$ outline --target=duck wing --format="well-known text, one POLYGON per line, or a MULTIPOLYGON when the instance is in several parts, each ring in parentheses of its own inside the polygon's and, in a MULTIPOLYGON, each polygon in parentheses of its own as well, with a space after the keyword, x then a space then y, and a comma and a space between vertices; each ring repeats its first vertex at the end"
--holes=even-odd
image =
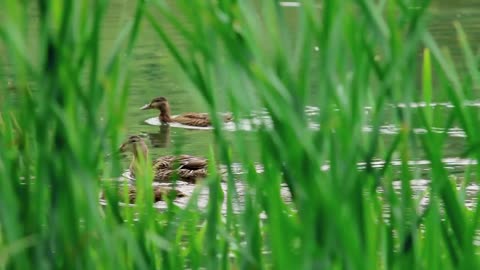
POLYGON ((199 157, 184 155, 183 155, 179 157, 180 169, 188 169, 193 170, 206 168, 207 164, 207 159, 199 157))
POLYGON ((155 171, 163 169, 171 169, 172 167, 173 162, 176 160, 176 157, 172 155, 166 155, 168 156, 163 156, 158 158, 153 162, 153 166, 155 170, 155 171))
POLYGON ((178 117, 188 118, 197 119, 209 119, 209 115, 206 113, 196 113, 191 112, 187 113, 184 113, 177 116, 178 117))
POLYGON ((173 121, 184 125, 194 126, 201 127, 207 127, 211 125, 211 122, 209 118, 199 117, 198 118, 194 117, 185 117, 182 115, 181 115, 174 118, 173 117, 173 121))
POLYGON ((206 168, 209 161, 205 158, 188 155, 184 155, 176 156, 169 155, 158 158, 154 161, 154 181, 159 182, 169 182, 174 174, 177 174, 181 180, 190 182, 194 182, 196 178, 202 178, 206 176, 207 172, 206 168))
MULTIPOLYGON (((189 118, 196 119, 204 119, 210 121, 210 117, 209 117, 208 113, 185 113, 178 116, 177 117, 189 118)), ((224 113, 223 115, 222 113, 223 121, 225 122, 229 122, 233 120, 233 115, 230 113, 224 113)))

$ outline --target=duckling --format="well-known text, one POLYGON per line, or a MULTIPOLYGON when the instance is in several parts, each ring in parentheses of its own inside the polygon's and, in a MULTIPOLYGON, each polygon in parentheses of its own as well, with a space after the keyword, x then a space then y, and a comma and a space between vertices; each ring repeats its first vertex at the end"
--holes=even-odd
MULTIPOLYGON (((188 113, 184 113, 174 117, 171 117, 170 112, 170 105, 165 97, 156 97, 149 103, 140 108, 142 110, 152 109, 156 109, 160 110, 159 118, 162 124, 167 124, 171 122, 174 122, 186 125, 201 127, 206 127, 211 126, 211 119, 207 113, 194 113, 192 112, 188 113)), ((224 122, 228 122, 232 121, 232 115, 224 115, 224 122)))
MULTIPOLYGON (((166 187, 154 186, 153 189, 153 196, 154 202, 163 201, 165 197, 173 193, 173 195, 177 198, 181 197, 185 197, 186 195, 180 191, 166 187)), ((131 204, 135 204, 137 195, 136 187, 131 185, 127 185, 125 186, 120 186, 118 190, 118 195, 120 199, 120 201, 125 202, 127 202, 131 204), (128 198, 124 198, 125 194, 125 190, 122 188, 128 188, 127 193, 128 198)), ((105 199, 105 192, 101 192, 101 199, 105 199)))
MULTIPOLYGON (((183 155, 179 156, 163 156, 153 161, 154 181, 159 182, 167 182, 175 173, 181 180, 189 182, 194 182, 199 178, 204 178, 207 174, 207 159, 188 155, 183 155), (178 164, 178 168, 174 166, 178 164)), ((120 147, 120 151, 123 152, 129 151, 133 153, 133 159, 129 167, 130 171, 134 177, 138 172, 139 166, 141 161, 146 161, 148 154, 148 148, 143 139, 139 136, 133 135, 128 138, 120 147)))

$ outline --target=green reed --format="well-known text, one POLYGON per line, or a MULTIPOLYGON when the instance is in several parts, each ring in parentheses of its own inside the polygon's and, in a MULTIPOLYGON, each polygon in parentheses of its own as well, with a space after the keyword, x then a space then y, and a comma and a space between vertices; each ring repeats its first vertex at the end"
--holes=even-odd
MULTIPOLYGON (((237 119, 248 116, 250 111, 259 106, 267 110, 273 121, 273 128, 262 128, 256 133, 260 146, 250 146, 238 131, 231 144, 226 143, 221 130, 217 129, 215 134, 222 158, 228 164, 226 149, 233 148, 240 153, 242 164, 250 170, 244 180, 253 194, 246 194, 245 214, 227 216, 225 226, 235 235, 236 231, 228 225, 238 221, 247 241, 238 252, 238 264, 246 268, 260 268, 266 265, 288 269, 298 265, 304 268, 403 268, 415 265, 426 268, 472 267, 477 263, 472 239, 477 227, 452 185, 448 174, 441 161, 446 135, 435 134, 431 128, 433 124, 431 108, 418 110, 395 108, 392 116, 384 115, 388 105, 419 101, 417 92, 422 91, 425 101, 430 105, 433 91, 446 93, 455 106, 445 124, 445 131, 457 122, 466 131, 469 148, 475 148, 475 132, 476 114, 465 107, 464 100, 473 98, 471 81, 476 82, 478 78, 474 56, 461 29, 457 29, 470 73, 466 79, 459 77, 447 53, 441 52, 426 29, 428 0, 413 7, 409 1, 384 2, 379 6, 370 1, 323 1, 321 9, 312 1, 302 1, 293 23, 287 24, 285 10, 272 0, 259 3, 251 1, 176 1, 174 6, 158 5, 158 9, 147 13, 148 18, 185 74, 196 85, 214 115, 218 103, 227 99, 237 119), (409 181, 419 174, 418 170, 410 171, 407 162, 419 154, 425 155, 432 164, 429 176, 432 180, 429 192, 430 202, 425 210, 418 210, 418 201, 414 200, 409 181), (321 128, 316 132, 309 128, 304 112, 305 105, 316 105, 321 109, 316 121, 321 128), (385 142, 380 139, 380 125, 386 121, 393 122, 401 128, 391 141, 385 142), (398 156, 402 162, 398 175, 388 164, 379 170, 371 166, 374 158, 389 161, 398 156), (178 49, 170 37, 166 23, 170 23, 187 42, 185 50, 178 49), (253 164, 249 153, 259 151, 266 172, 259 175, 251 171, 253 164), (287 183, 294 196, 293 206, 283 203, 279 190, 279 182, 287 183), (428 131, 424 136, 416 136, 412 129, 419 124, 428 131), (392 181, 400 178, 402 193, 393 192, 392 181), (425 49, 433 53, 425 55, 423 66, 417 54, 425 49), (372 133, 366 133, 361 129, 371 122, 372 133), (260 222, 257 217, 263 210, 268 220, 260 222), (359 162, 367 164, 365 171, 356 170, 359 162), (391 210, 388 218, 383 218, 384 206, 391 210), (327 160, 330 166, 328 172, 320 169, 327 160), (261 249, 270 250, 271 256, 262 256, 261 249), (372 107, 372 113, 366 116, 365 107, 372 107), (377 188, 382 188, 384 195, 377 195, 377 188), (433 84, 432 74, 439 80, 433 84), (164 16, 157 20, 157 11, 164 16)), ((237 246, 237 240, 230 240, 224 245, 237 246)), ((467 153, 475 158, 475 150, 467 153)))
MULTIPOLYGON (((446 49, 440 49, 428 30, 428 1, 322 1, 302 1, 291 22, 277 1, 215 1, 179 0, 170 5, 162 1, 138 1, 135 15, 119 34, 113 46, 105 56, 101 50, 101 27, 110 1, 38 1, 27 6, 27 2, 5 0, 0 3, 0 47, 6 52, 1 61, 8 63, 17 89, 0 89, 0 269, 183 269, 264 269, 404 269, 408 267, 431 269, 476 269, 478 248, 473 244, 480 213, 477 207, 469 211, 464 204, 464 190, 458 191, 442 160, 447 133, 435 133, 432 128, 439 125, 446 131, 456 124, 467 132, 465 155, 479 161, 478 113, 465 105, 464 100, 475 98, 474 92, 480 81, 475 55, 460 25, 455 26, 465 58, 466 72, 460 75, 446 49), (198 209, 196 189, 185 209, 178 208, 169 201, 167 211, 158 214, 151 206, 149 173, 137 180, 139 195, 137 207, 119 207, 117 195, 99 180, 118 176, 121 170, 116 151, 123 137, 124 117, 130 78, 128 64, 141 23, 150 23, 184 74, 201 96, 213 118, 215 146, 208 156, 222 164, 240 161, 246 173, 235 177, 230 169, 227 178, 228 192, 223 194, 214 164, 210 167, 211 176, 201 184, 209 189, 208 209, 198 209), (264 125, 255 130, 256 145, 247 141, 242 130, 227 135, 216 112, 225 107, 231 108, 236 120, 249 118, 252 110, 264 108, 272 119, 272 126, 264 125), (407 164, 420 154, 430 161, 428 203, 423 209, 413 195, 410 180, 420 176, 420 169, 407 164), (436 93, 446 95, 454 107, 440 123, 433 109, 389 108, 393 104, 435 100, 436 93), (385 121, 400 127, 398 133, 387 139, 381 136, 381 126, 385 121), (320 128, 312 129, 304 110, 308 104, 321 108, 313 120, 320 128), (286 203, 279 188, 284 182, 294 197, 292 203, 286 203), (98 199, 101 188, 106 189, 108 206, 99 206, 98 199), (38 13, 38 29, 29 29, 32 10, 38 13), (179 34, 185 41, 185 48, 178 48, 172 38, 179 34), (247 191, 240 197, 235 184, 238 180, 246 185, 247 191), (419 137, 412 129, 420 126, 428 131, 419 137), (372 165, 377 158, 387 162, 380 169, 372 165), (256 161, 265 166, 262 174, 255 171, 256 161), (395 159, 401 160, 401 166, 395 169, 389 162, 395 159), (394 191, 394 181, 401 181, 401 192, 394 191), (106 153, 112 153, 113 163, 105 162, 106 153), (235 211, 240 199, 243 203, 242 212, 235 211), (259 160, 252 160, 252 152, 259 153, 259 160), (372 126, 371 133, 362 130, 367 125, 372 126), (223 215, 221 205, 225 200, 227 208, 223 215), (366 164, 364 169, 358 169, 358 163, 366 164)), ((480 166, 476 165, 468 170, 480 173, 480 166)))

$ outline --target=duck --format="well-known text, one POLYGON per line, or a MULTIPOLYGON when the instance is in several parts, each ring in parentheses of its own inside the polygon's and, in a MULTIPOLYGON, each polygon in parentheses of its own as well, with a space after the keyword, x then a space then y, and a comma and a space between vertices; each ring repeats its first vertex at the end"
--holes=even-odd
MULTIPOLYGON (((166 187, 158 186, 153 186, 153 201, 156 202, 160 201, 164 201, 165 197, 172 194, 176 198, 184 197, 187 195, 182 192, 178 190, 166 187)), ((127 202, 131 204, 136 204, 137 192, 136 187, 132 185, 119 186, 118 192, 119 200, 122 202, 127 202), (124 188, 127 188, 126 195, 124 188), (127 195, 127 198, 124 196, 127 195)), ((105 200, 105 192, 102 192, 100 198, 105 200)))
MULTIPOLYGON (((154 176, 153 181, 158 182, 168 182, 176 174, 180 180, 192 183, 194 183, 199 179, 207 177, 207 159, 189 155, 178 155, 180 156, 166 155, 168 156, 163 156, 156 159, 152 162, 154 176)), ((129 167, 130 172, 134 177, 138 174, 141 161, 146 161, 148 157, 148 148, 144 140, 140 136, 134 135, 128 138, 120 147, 120 152, 133 152, 133 158, 129 167)))
MULTIPOLYGON (((207 113, 197 113, 193 112, 185 113, 172 117, 170 113, 170 106, 168 100, 164 97, 158 97, 151 100, 151 102, 145 105, 140 108, 141 110, 156 109, 160 111, 159 119, 162 124, 166 124, 174 122, 186 125, 200 127, 207 127, 211 126, 211 119, 207 113)), ((224 122, 228 122, 232 121, 232 115, 228 114, 224 116, 224 122)))

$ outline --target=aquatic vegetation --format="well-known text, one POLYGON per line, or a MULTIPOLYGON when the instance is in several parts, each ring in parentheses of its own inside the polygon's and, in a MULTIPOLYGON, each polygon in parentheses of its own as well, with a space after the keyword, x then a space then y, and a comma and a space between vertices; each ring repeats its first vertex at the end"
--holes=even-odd
POLYGON ((102 50, 100 26, 110 5, 109 1, 38 1, 36 7, 28 1, 0 0, 0 48, 6 49, 16 92, 0 83, 0 269, 236 269, 407 269, 477 269, 479 262, 477 238, 479 209, 475 204, 465 205, 467 191, 480 170, 478 108, 469 105, 476 99, 480 81, 477 57, 460 25, 456 22, 455 29, 464 58, 462 67, 456 67, 448 50, 441 48, 428 30, 428 1, 328 1, 309 1, 280 6, 277 1, 221 0, 138 1, 134 14, 108 50, 102 50), (164 196, 166 209, 161 213, 152 207, 157 188, 152 186, 153 173, 147 162, 138 164, 134 207, 120 207, 130 189, 108 189, 100 179, 117 177, 122 170, 117 151, 124 134, 125 111, 130 79, 128 67, 141 25, 152 26, 185 77, 192 84, 207 106, 212 126, 215 143, 208 158, 226 166, 228 172, 226 193, 214 163, 208 165, 209 176, 200 185, 209 189, 207 207, 198 207, 199 188, 193 191, 186 204, 180 207, 173 203, 175 191, 164 196), (270 123, 253 132, 257 143, 247 140, 242 131, 228 132, 221 128, 225 119, 217 113, 225 107, 231 108, 236 123, 260 107, 268 114, 270 123), (450 133, 459 129, 461 133, 458 156, 467 161, 460 179, 452 177, 444 152, 450 133), (423 197, 416 196, 412 189, 419 177, 427 179, 423 197), (447 116, 437 114, 435 104, 450 104, 447 116), (234 159, 242 164, 243 174, 234 176, 234 159), (283 198, 285 183, 292 195, 291 201, 283 198), (295 17, 287 16, 285 6, 294 6, 295 17), (28 21, 38 19, 38 28, 29 30, 28 21), (99 196, 102 189, 107 203, 100 208, 99 196), (172 36, 181 36, 183 46, 177 46, 172 36), (306 108, 318 108, 313 115, 307 115, 306 108), (417 156, 422 156, 422 164, 411 162, 417 156), (114 153, 108 163, 105 158, 106 153, 114 153), (260 160, 251 159, 255 152, 260 160))

